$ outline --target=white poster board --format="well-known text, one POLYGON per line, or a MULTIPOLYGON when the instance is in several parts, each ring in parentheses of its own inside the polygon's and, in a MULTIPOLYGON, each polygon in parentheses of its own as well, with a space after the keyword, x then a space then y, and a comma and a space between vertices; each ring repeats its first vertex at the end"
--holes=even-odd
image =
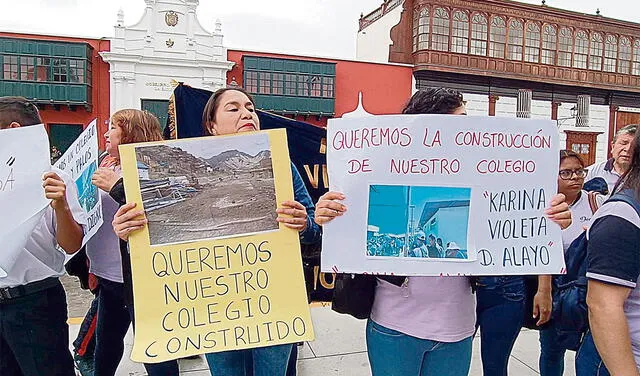
POLYGON ((565 270, 560 228, 543 214, 557 190, 559 150, 556 125, 553 121, 505 118, 440 115, 392 115, 347 119, 331 119, 328 124, 327 157, 330 190, 344 193, 347 212, 324 226, 322 260, 322 271, 407 275, 463 275, 558 274, 565 270))
POLYGON ((2 239, 2 252, 0 252, 0 278, 7 276, 7 271, 11 269, 18 255, 23 249, 28 239, 50 202, 45 197, 42 178, 43 174, 50 170, 49 140, 43 124, 25 127, 0 130, 0 206, 2 210, 0 217, 0 239, 2 239))
POLYGON ((99 153, 98 148, 97 119, 94 119, 78 137, 61 158, 55 163, 55 167, 69 174, 77 186, 79 203, 87 216, 88 223, 83 240, 83 245, 97 232, 103 222, 102 207, 98 188, 92 184, 91 180, 93 173, 97 170, 99 153))

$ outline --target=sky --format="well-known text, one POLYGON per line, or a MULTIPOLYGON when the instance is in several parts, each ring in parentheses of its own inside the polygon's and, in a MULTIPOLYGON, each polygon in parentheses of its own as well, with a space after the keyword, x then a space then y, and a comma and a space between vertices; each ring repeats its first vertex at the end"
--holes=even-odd
MULTIPOLYGON (((381 4, 383 0, 245 0, 241 1, 201 0, 197 12, 200 23, 209 31, 214 31, 216 19, 221 19, 225 46, 231 48, 350 59, 355 58, 356 37, 358 29, 358 20, 361 13, 368 14, 381 4)), ((126 25, 134 24, 140 19, 145 7, 144 0, 0 0, 0 31, 37 33, 91 37, 112 37, 117 13, 120 8, 124 11, 126 25)), ((640 0, 546 0, 547 5, 592 14, 599 8, 603 16, 627 20, 640 23, 640 0)), ((540 4, 541 0, 523 0, 527 3, 540 4)))
POLYGON ((178 141, 169 145, 178 147, 194 156, 206 159, 216 156, 226 151, 234 149, 252 156, 256 155, 262 151, 270 149, 268 135, 264 134, 256 134, 251 136, 237 137, 216 137, 213 143, 211 138, 199 139, 191 139, 188 141, 178 141))

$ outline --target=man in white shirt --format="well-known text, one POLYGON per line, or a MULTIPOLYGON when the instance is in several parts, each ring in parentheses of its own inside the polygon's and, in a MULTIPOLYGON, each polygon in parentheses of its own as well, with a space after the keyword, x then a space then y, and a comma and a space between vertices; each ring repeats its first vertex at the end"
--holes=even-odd
POLYGON ((410 250, 408 254, 409 257, 420 257, 422 258, 429 257, 428 250, 426 244, 426 237, 424 233, 425 232, 419 231, 416 235, 416 237, 417 247, 410 250))
MULTIPOLYGON (((76 187, 72 180, 60 170, 43 175, 43 193, 51 202, 27 242, 7 276, 0 279, 0 376, 75 376, 72 358, 69 351, 66 295, 58 277, 64 273, 65 256, 60 249, 69 254, 76 252, 81 247, 86 219, 78 201, 76 187)), ((0 130, 42 123, 37 108, 22 97, 0 97, 0 130)))
POLYGON ((589 182, 592 178, 600 177, 604 179, 607 183, 609 194, 611 194, 615 185, 619 179, 629 168, 631 161, 631 151, 632 142, 638 126, 637 124, 630 124, 618 130, 615 135, 612 145, 612 156, 609 160, 592 165, 588 167, 588 172, 584 182, 589 182))

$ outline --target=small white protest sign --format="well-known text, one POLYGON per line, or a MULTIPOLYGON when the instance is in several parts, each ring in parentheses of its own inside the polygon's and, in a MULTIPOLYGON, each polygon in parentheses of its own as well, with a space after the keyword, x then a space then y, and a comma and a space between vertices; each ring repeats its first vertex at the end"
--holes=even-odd
POLYGON ((55 163, 55 167, 64 171, 70 175, 75 183, 78 191, 78 198, 81 205, 87 216, 88 223, 83 241, 83 245, 94 235, 103 223, 102 207, 98 188, 92 184, 91 180, 93 173, 97 170, 99 153, 98 148, 97 121, 98 120, 94 119, 67 150, 63 156, 55 163))
POLYGON ((543 214, 556 193, 559 152, 557 130, 553 121, 443 115, 392 115, 329 120, 327 142, 327 160, 330 190, 344 193, 347 212, 325 225, 323 238, 322 271, 406 275, 457 275, 560 274, 565 269, 560 227, 543 214))
POLYGON ((0 220, 0 237, 3 241, 3 250, 0 254, 0 278, 5 277, 14 264, 18 255, 22 250, 49 203, 45 196, 42 178, 43 174, 50 170, 49 142, 47 134, 43 125, 32 126, 0 130, 0 206, 3 210, 0 220))

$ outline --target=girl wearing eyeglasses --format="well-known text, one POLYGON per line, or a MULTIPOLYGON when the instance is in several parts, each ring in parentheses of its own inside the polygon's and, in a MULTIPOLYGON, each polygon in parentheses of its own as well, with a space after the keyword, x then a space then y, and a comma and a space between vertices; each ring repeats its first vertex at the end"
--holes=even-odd
MULTIPOLYGON (((588 225, 593 214, 604 201, 605 197, 595 192, 587 192, 583 190, 584 181, 587 174, 582 158, 576 153, 570 150, 560 150, 560 162, 558 178, 558 193, 564 194, 572 212, 572 224, 562 231, 563 250, 566 252, 570 245, 585 229, 588 225)), ((539 359, 540 376, 562 376, 564 369, 564 358, 566 350, 557 341, 554 328, 540 330, 541 355, 539 359)), ((549 285, 544 291, 548 291, 547 299, 551 300, 551 279, 548 279, 549 285)))
POLYGON ((564 194, 572 212, 573 223, 562 232, 564 250, 566 251, 571 242, 581 234, 589 223, 593 213, 604 201, 605 197, 594 192, 590 194, 582 189, 588 172, 584 167, 584 163, 580 155, 570 150, 560 150, 560 163, 558 179, 558 192, 564 194))

